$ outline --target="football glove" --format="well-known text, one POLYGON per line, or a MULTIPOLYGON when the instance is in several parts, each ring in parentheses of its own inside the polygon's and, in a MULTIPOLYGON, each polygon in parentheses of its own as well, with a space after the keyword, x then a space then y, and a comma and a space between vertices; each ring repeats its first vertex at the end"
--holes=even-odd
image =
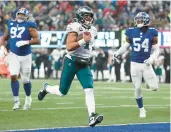
POLYGON ((24 45, 29 45, 29 40, 25 40, 27 41, 18 41, 16 44, 17 47, 26 46, 24 45))
POLYGON ((119 59, 116 53, 113 55, 113 60, 117 60, 118 62, 119 59))
POLYGON ((150 65, 153 64, 153 60, 150 56, 148 59, 144 60, 144 62, 146 65, 150 65))

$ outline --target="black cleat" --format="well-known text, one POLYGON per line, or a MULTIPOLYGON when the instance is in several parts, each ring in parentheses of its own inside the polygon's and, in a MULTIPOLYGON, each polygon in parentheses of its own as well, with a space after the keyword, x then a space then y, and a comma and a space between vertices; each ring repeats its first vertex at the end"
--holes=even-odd
POLYGON ((46 89, 49 84, 48 83, 44 83, 43 88, 39 91, 38 96, 38 100, 41 100, 39 101, 43 100, 43 99, 46 95, 48 92, 47 93, 46 89))
POLYGON ((89 118, 89 125, 90 127, 94 127, 96 124, 101 123, 103 119, 103 115, 98 114, 96 113, 92 113, 90 117, 89 118))

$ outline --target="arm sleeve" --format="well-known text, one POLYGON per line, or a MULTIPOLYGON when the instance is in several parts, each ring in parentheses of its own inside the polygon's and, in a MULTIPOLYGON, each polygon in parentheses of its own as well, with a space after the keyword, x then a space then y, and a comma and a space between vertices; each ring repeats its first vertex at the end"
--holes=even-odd
MULTIPOLYGON (((120 49, 116 52, 116 56, 118 56, 126 52, 130 45, 130 43, 126 42, 119 48, 120 49)), ((131 30, 129 29, 128 28, 125 32, 126 37, 130 38, 131 30)))
POLYGON ((118 56, 126 52, 128 49, 130 45, 128 42, 124 42, 126 43, 122 45, 116 53, 116 56, 118 56))
POLYGON ((160 45, 156 44, 152 46, 152 54, 150 56, 151 59, 153 60, 158 57, 160 52, 159 47, 159 46, 160 45))

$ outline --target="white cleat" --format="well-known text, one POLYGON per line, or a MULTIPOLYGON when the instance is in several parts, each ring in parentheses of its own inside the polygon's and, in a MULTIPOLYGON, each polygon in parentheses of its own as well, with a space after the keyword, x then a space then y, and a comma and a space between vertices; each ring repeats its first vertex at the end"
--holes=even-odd
POLYGON ((27 110, 30 109, 31 105, 32 99, 31 97, 26 97, 25 99, 25 103, 23 107, 23 110, 27 110))
POLYGON ((143 109, 140 109, 140 113, 139 117, 142 118, 146 118, 146 111, 143 107, 143 109))
POLYGON ((20 102, 19 101, 15 101, 13 108, 13 110, 16 110, 20 108, 21 106, 20 102))

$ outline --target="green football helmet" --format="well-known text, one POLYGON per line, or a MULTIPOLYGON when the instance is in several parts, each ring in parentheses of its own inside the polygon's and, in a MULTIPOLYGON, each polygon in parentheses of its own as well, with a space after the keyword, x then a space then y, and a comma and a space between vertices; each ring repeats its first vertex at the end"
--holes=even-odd
POLYGON ((93 23, 93 19, 94 13, 92 9, 90 7, 86 6, 83 6, 81 7, 77 10, 76 15, 77 21, 83 24, 88 26, 89 25, 93 23), (85 18, 86 15, 90 15, 91 17, 91 21, 86 21, 85 18))

